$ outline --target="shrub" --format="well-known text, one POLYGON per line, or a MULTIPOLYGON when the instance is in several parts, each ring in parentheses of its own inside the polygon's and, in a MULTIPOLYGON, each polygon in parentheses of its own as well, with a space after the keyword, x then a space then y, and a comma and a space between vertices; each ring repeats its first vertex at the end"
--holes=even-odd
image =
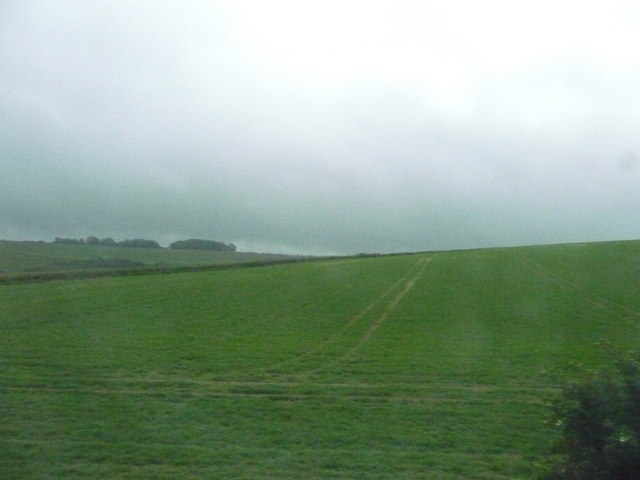
POLYGON ((595 480, 640 479, 640 357, 636 354, 616 354, 609 367, 591 371, 583 371, 580 378, 565 383, 559 397, 552 405, 552 420, 558 431, 558 438, 553 444, 550 457, 540 478, 547 480, 595 480))

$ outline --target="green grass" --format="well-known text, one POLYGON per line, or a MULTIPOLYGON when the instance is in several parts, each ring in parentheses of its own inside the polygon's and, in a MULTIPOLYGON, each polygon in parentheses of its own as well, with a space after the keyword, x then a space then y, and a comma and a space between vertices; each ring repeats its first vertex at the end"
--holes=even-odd
POLYGON ((0 477, 16 479, 88 478, 381 479, 495 479, 530 478, 549 440, 545 401, 554 396, 554 384, 544 371, 569 361, 597 364, 601 359, 593 343, 604 338, 625 347, 637 347, 640 327, 640 242, 626 242, 451 252, 313 262, 237 270, 59 281, 0 286, 0 477))
POLYGON ((65 270, 85 269, 83 264, 90 264, 91 261, 117 259, 141 263, 149 267, 159 266, 170 267, 182 267, 208 265, 223 265, 274 260, 288 258, 284 255, 263 254, 240 252, 226 252, 195 250, 132 248, 90 245, 61 244, 38 242, 0 241, 0 270, 5 272, 5 275, 20 274, 27 272, 47 272, 65 270))

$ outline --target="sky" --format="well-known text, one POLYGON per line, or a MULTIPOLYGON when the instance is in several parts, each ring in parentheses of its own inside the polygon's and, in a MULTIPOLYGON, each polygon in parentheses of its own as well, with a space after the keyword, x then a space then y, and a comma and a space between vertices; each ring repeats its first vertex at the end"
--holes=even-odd
POLYGON ((53 241, 54 237, 148 238, 165 245, 178 239, 202 238, 234 243, 243 251, 325 254, 381 253, 640 238, 640 2, 627 0, 339 1, 271 0, 267 1, 143 0, 3 0, 0 4, 0 239, 53 241))

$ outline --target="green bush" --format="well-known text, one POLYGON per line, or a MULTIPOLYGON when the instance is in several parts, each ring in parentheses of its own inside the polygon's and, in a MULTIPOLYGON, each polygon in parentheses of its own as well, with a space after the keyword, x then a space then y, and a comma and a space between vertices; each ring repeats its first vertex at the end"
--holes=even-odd
POLYGON ((552 405, 552 421, 558 431, 558 437, 552 447, 550 456, 540 477, 545 480, 587 480, 640 479, 640 358, 637 354, 625 355, 617 354, 609 367, 591 371, 583 371, 579 379, 566 382, 559 397, 552 405))

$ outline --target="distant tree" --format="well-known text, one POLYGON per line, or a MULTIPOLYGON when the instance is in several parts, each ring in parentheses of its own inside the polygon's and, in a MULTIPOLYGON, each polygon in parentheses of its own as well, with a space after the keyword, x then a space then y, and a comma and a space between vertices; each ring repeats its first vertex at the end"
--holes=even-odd
POLYGON ((115 246, 139 248, 155 248, 153 249, 161 248, 158 242, 153 240, 139 239, 128 239, 118 242, 114 241, 111 237, 100 240, 94 236, 90 236, 85 239, 62 238, 58 237, 54 238, 54 243, 63 244, 81 244, 96 245, 115 246))
POLYGON ((100 240, 100 245, 105 246, 116 246, 117 244, 113 238, 109 237, 108 238, 104 238, 100 240))
POLYGON ((581 378, 567 382, 552 408, 552 421, 558 430, 559 435, 552 448, 550 456, 544 467, 544 471, 539 478, 546 480, 617 480, 640 479, 640 356, 636 354, 616 354, 610 367, 582 373, 581 378))
POLYGON ((137 239, 127 239, 118 243, 117 246, 136 248, 152 248, 156 249, 161 247, 157 242, 153 240, 137 239))
POLYGON ((233 244, 226 244, 222 242, 212 240, 192 239, 182 240, 174 242, 169 245, 169 248, 174 249, 206 250, 219 251, 235 252, 237 247, 233 244))
POLYGON ((88 245, 98 245, 100 244, 100 240, 97 237, 93 236, 89 236, 85 239, 84 243, 88 245))
POLYGON ((81 239, 65 238, 56 237, 54 240, 54 243, 61 244, 82 244, 85 242, 81 239))

